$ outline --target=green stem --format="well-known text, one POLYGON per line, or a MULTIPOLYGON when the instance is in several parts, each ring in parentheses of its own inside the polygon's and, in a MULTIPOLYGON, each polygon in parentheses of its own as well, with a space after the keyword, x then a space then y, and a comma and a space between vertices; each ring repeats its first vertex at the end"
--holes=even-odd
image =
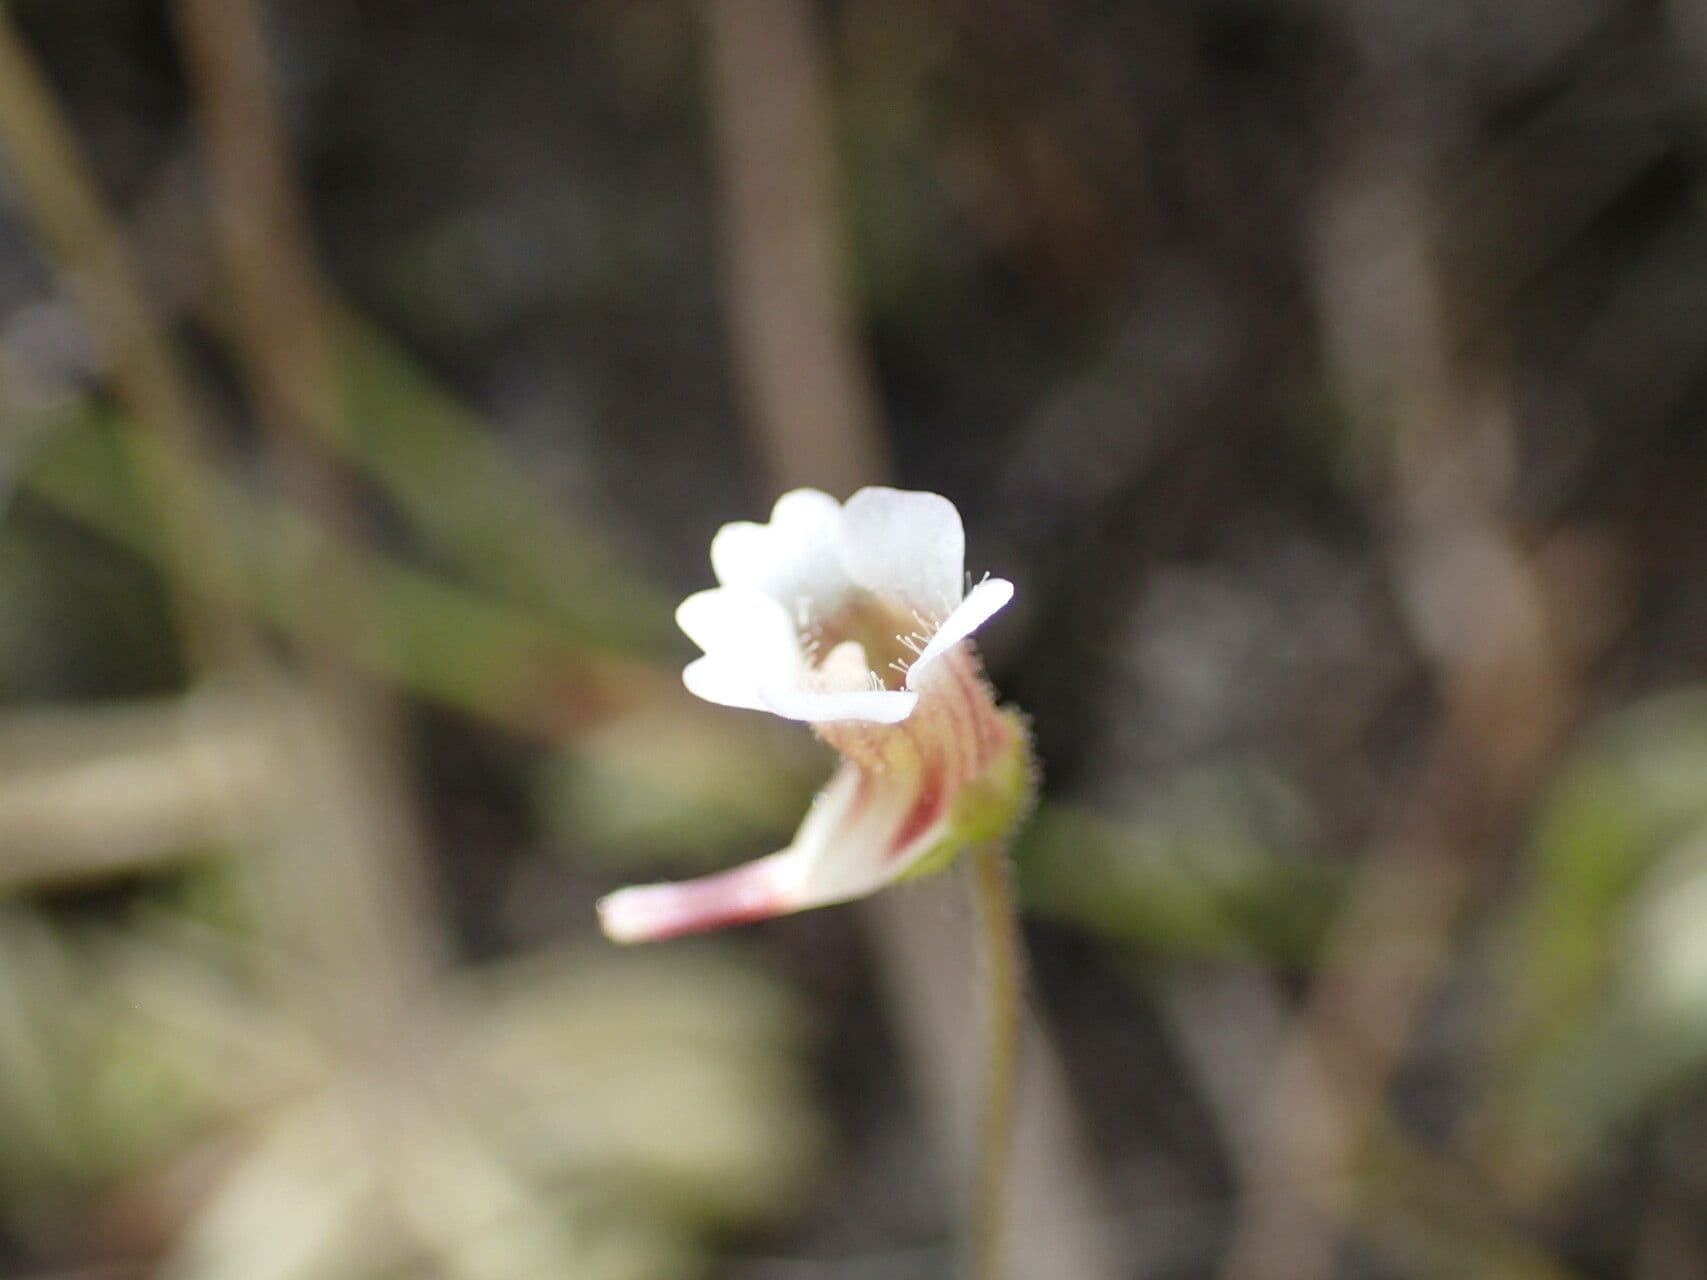
POLYGON ((1021 1022, 1021 931, 1007 853, 998 843, 979 848, 974 855, 974 884, 982 929, 987 988, 987 1018, 984 1092, 971 1223, 971 1275, 974 1280, 1006 1280, 1008 1269, 1009 1204, 1016 1110, 1016 1094, 1021 1022))

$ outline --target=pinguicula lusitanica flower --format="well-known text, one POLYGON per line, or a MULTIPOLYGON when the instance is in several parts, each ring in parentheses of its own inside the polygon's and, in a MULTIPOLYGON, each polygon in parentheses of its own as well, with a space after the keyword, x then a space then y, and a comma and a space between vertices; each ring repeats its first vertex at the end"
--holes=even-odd
POLYGON ((843 504, 815 489, 795 489, 776 502, 769 524, 729 523, 713 539, 710 558, 720 586, 688 597, 676 612, 680 627, 705 653, 683 671, 688 690, 707 701, 805 722, 843 758, 787 848, 731 870, 684 882, 623 888, 598 905, 603 930, 617 942, 657 940, 862 897, 896 880, 941 865, 965 845, 1001 837, 1025 807, 1031 790, 1030 741, 1018 714, 999 708, 968 637, 1012 598, 1012 583, 988 577, 966 590, 962 520, 951 501, 932 493, 866 487, 843 504))

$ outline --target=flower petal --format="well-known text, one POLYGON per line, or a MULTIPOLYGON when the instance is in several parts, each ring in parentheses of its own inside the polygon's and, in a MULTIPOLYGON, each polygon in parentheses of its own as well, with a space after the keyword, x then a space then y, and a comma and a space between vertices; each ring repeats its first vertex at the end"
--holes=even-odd
POLYGON ((975 586, 944 621, 908 669, 906 679, 907 689, 917 689, 927 669, 953 646, 966 638, 1012 599, 1014 588, 1010 581, 998 578, 987 578, 975 586))
POLYGON ((770 708, 762 699, 752 669, 718 657, 704 656, 690 663, 682 672, 683 683, 692 694, 705 701, 729 707, 769 712, 770 708))
POLYGON ((760 591, 783 604, 793 618, 801 601, 834 602, 852 587, 837 552, 841 507, 833 497, 815 489, 797 489, 783 495, 774 505, 769 523, 737 522, 724 525, 713 538, 710 558, 719 583, 727 587, 742 587, 760 591))
POLYGON ((745 588, 716 588, 691 594, 676 610, 676 622, 683 632, 707 654, 715 655, 768 674, 770 679, 799 670, 804 663, 797 631, 787 611, 777 601, 758 591, 745 588))
POLYGON ((802 679, 806 666, 795 629, 782 605, 758 591, 738 588, 719 588, 696 593, 682 602, 676 613, 678 625, 707 655, 689 664, 683 671, 683 684, 696 696, 716 704, 755 710, 770 710, 758 691, 763 683, 802 679))
POLYGON ((911 715, 918 701, 917 693, 890 690, 818 691, 790 685, 767 683, 758 690, 764 708, 785 718, 813 723, 841 721, 859 721, 883 724, 900 723, 911 715))
POLYGON ((946 617, 960 601, 963 589, 964 531, 958 511, 950 500, 933 493, 874 487, 859 490, 841 510, 840 549, 844 569, 857 585, 933 617, 946 617))

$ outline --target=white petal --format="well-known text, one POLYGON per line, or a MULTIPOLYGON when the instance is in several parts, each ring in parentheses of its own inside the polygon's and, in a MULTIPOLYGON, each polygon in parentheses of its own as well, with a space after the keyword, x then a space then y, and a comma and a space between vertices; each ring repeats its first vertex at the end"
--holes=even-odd
POLYGON ((908 669, 906 683, 909 689, 917 688, 927 668, 956 644, 968 637, 1012 599, 1014 588, 1012 582, 998 578, 988 578, 976 585, 941 625, 908 669))
POLYGON ((770 523, 736 522, 723 526, 713 538, 710 554, 714 571, 721 585, 758 590, 782 603, 793 617, 802 602, 831 605, 852 587, 837 552, 841 507, 831 496, 815 489, 798 489, 782 495, 773 508, 770 523))
POLYGON ((728 660, 707 656, 690 663, 682 672, 683 683, 691 693, 705 701, 724 706, 770 712, 770 708, 762 699, 752 669, 728 660))
POLYGON ((874 487, 857 491, 842 509, 840 545, 843 567, 857 585, 929 616, 945 617, 962 598, 964 553, 964 531, 958 511, 950 500, 933 493, 874 487))
POLYGON ((771 710, 760 696, 759 685, 774 681, 798 681, 805 675, 805 662, 793 624, 780 604, 759 592, 748 589, 720 588, 692 594, 678 608, 676 618, 682 629, 707 655, 684 668, 682 681, 697 697, 721 705, 758 710, 771 710))
POLYGON ((797 631, 787 611, 774 599, 758 591, 745 588, 718 588, 697 592, 682 602, 675 613, 678 625, 706 654, 713 654, 767 673, 769 679, 789 678, 804 665, 797 631))
POLYGON ((905 720, 917 705, 918 694, 912 692, 884 690, 819 692, 794 685, 767 684, 760 688, 759 695, 767 709, 785 718, 814 723, 841 721, 860 721, 883 724, 893 724, 905 720))

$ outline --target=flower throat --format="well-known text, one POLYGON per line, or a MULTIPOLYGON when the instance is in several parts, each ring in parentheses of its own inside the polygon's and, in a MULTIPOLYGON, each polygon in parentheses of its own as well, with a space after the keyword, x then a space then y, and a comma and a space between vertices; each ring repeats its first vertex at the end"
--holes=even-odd
POLYGON ((840 645, 853 641, 862 647, 868 667, 888 690, 903 689, 906 669, 916 655, 929 623, 863 591, 844 600, 830 614, 809 619, 803 628, 803 639, 816 664, 840 645))

